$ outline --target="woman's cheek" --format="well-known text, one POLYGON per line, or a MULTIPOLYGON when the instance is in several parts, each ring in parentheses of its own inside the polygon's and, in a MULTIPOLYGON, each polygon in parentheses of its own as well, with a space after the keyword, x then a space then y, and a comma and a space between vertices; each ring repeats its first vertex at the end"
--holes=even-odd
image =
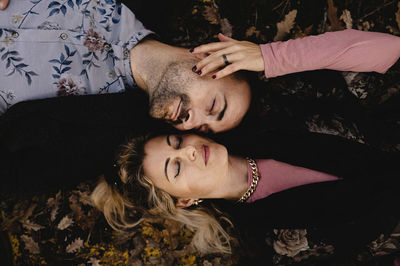
POLYGON ((205 179, 203 174, 199 174, 195 175, 192 175, 190 179, 188 179, 188 184, 189 190, 193 193, 197 194, 201 194, 203 193, 205 189, 204 188, 205 179))

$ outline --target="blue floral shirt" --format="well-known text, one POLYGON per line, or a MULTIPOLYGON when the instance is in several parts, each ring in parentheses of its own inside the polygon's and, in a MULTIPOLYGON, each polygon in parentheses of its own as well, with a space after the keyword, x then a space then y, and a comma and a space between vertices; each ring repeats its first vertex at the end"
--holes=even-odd
POLYGON ((6 10, 0 12, 0 115, 4 113, 10 106, 18 102, 35 99, 71 95, 77 95, 121 92, 127 87, 135 86, 129 62, 129 50, 150 33, 127 7, 112 0, 15 0, 10 2, 6 10))

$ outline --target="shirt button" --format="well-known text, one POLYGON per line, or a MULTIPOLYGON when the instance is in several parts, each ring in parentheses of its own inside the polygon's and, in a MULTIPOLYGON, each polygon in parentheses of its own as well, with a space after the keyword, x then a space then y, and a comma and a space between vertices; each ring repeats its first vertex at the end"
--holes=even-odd
POLYGON ((124 53, 123 53, 125 58, 127 58, 129 55, 129 50, 125 50, 124 53))
POLYGON ((61 32, 60 37, 62 40, 66 40, 68 37, 68 36, 66 33, 62 33, 61 32))
POLYGON ((13 32, 12 35, 13 38, 18 38, 19 37, 19 33, 17 32, 13 32))
POLYGON ((104 45, 104 50, 106 50, 106 51, 110 50, 111 47, 110 44, 106 43, 104 45))

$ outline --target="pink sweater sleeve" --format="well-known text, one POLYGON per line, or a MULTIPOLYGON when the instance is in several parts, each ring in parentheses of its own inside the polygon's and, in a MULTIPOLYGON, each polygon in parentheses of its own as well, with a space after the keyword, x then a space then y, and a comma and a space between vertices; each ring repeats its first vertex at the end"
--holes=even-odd
POLYGON ((321 69, 328 69, 344 71, 365 72, 369 72, 373 71, 381 73, 385 72, 397 61, 400 56, 400 37, 388 34, 373 32, 367 32, 349 29, 344 31, 330 32, 315 36, 309 36, 304 38, 289 40, 285 42, 276 42, 260 45, 264 59, 265 73, 266 77, 274 77, 297 72, 321 69))

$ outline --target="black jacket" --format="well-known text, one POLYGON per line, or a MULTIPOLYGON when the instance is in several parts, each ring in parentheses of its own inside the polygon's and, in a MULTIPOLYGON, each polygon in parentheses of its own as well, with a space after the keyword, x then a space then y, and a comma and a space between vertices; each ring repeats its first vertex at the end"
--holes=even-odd
POLYGON ((295 165, 328 173, 342 178, 341 180, 304 185, 276 193, 266 198, 250 204, 234 204, 220 203, 222 209, 231 214, 233 221, 241 231, 243 238, 259 238, 259 243, 264 243, 265 234, 275 228, 306 228, 312 231, 318 230, 328 242, 334 244, 336 254, 347 254, 355 251, 374 239, 381 233, 389 233, 399 221, 400 212, 398 207, 400 203, 400 158, 399 153, 387 153, 335 136, 307 133, 273 133, 265 131, 257 134, 251 133, 247 136, 241 136, 241 141, 229 141, 232 152, 256 158, 269 158, 295 165))

